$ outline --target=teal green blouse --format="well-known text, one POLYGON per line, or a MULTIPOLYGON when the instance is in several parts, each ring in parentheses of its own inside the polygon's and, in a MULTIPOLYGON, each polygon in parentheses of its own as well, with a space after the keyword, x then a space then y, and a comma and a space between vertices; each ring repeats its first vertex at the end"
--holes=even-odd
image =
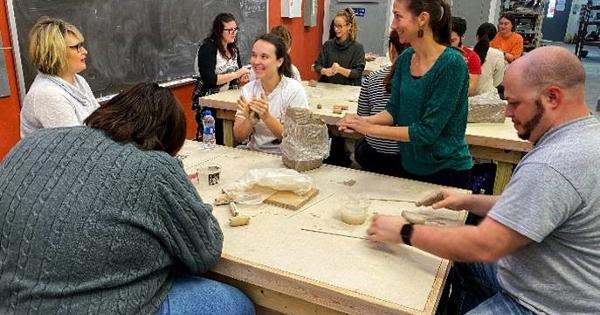
POLYGON ((403 168, 410 173, 422 176, 432 174, 445 169, 456 170, 467 170, 472 168, 473 162, 465 138, 468 109, 468 85, 469 79, 467 66, 460 52, 453 48, 447 47, 427 73, 420 77, 415 77, 410 74, 410 64, 415 51, 411 48, 407 49, 398 59, 394 76, 392 80, 392 93, 386 108, 393 118, 395 126, 408 126, 410 142, 399 142, 399 149, 403 168))

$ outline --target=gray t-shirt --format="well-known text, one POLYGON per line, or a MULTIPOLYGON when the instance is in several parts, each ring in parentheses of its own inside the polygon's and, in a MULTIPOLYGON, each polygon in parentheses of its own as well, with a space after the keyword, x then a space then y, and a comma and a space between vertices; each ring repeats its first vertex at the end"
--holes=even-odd
POLYGON ((547 132, 517 166, 510 182, 503 194, 487 215, 493 219, 534 241, 498 261, 498 279, 501 286, 524 306, 538 313, 559 314, 591 314, 600 312, 600 169, 596 166, 600 158, 600 123, 596 117, 590 116, 566 123, 547 132))

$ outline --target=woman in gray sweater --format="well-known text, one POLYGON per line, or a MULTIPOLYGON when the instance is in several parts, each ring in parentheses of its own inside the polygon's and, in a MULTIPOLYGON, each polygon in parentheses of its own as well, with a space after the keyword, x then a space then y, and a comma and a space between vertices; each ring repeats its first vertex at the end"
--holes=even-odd
POLYGON ((358 32, 358 22, 351 8, 347 8, 337 12, 333 22, 333 26, 335 34, 335 38, 329 40, 324 43, 317 60, 315 61, 314 70, 321 75, 320 82, 324 82, 347 85, 353 85, 360 86, 363 71, 365 67, 365 55, 363 46, 356 41, 358 32))
POLYGON ((45 129, 32 134, 19 142, 0 165, 0 314, 28 313, 47 314, 65 313, 78 314, 155 314, 253 314, 253 305, 243 293, 233 287, 211 280, 197 277, 215 266, 221 255, 223 235, 210 205, 203 203, 194 186, 189 182, 180 162, 174 157, 184 143, 186 126, 184 114, 170 90, 153 83, 138 85, 120 94, 91 114, 85 121, 87 126, 45 129))
POLYGON ((87 51, 84 46, 84 37, 76 27, 60 19, 42 17, 36 22, 29 34, 29 56, 32 63, 39 71, 24 100, 21 112, 21 138, 25 137, 37 129, 83 125, 83 121, 99 106, 86 80, 78 74, 86 69, 87 51))

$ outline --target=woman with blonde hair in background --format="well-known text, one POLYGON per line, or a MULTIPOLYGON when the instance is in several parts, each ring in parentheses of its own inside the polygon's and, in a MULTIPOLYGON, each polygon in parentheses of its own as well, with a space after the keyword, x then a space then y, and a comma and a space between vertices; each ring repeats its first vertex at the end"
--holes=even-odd
POLYGON ((88 53, 84 46, 84 38, 80 31, 73 25, 60 19, 46 17, 42 17, 35 23, 29 34, 29 58, 33 65, 37 68, 38 72, 23 102, 21 113, 21 138, 25 137, 37 129, 82 125, 84 121, 99 105, 85 79, 78 74, 86 69, 86 59, 88 53))

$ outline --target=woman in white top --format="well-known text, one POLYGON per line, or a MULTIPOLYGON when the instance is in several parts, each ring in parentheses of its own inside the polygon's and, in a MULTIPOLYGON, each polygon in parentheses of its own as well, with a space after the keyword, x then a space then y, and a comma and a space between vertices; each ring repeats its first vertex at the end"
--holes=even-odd
POLYGON ((237 141, 246 143, 245 148, 271 153, 280 153, 279 145, 283 136, 283 121, 286 109, 290 107, 297 107, 308 108, 308 101, 303 87, 301 83, 291 78, 291 63, 283 40, 277 36, 269 33, 261 36, 254 42, 251 55, 251 65, 257 79, 250 82, 242 88, 234 123, 233 133, 237 141))
MULTIPOLYGON (((291 35, 289 31, 286 27, 282 25, 278 25, 271 28, 270 33, 280 37, 283 41, 286 46, 286 50, 289 57, 291 52, 292 43, 292 39, 291 35)), ((291 58, 290 56, 291 69, 291 74, 290 78, 294 79, 300 82, 302 82, 301 76, 299 71, 295 65, 291 62, 291 58)), ((255 73, 250 70, 249 79, 251 81, 256 79, 255 73)))
POLYGON ((20 130, 22 138, 26 136, 37 129, 83 125, 83 122, 99 105, 85 79, 77 74, 86 69, 87 50, 83 46, 84 38, 80 31, 73 25, 60 19, 42 17, 35 24, 29 34, 29 56, 32 63, 39 71, 24 100, 21 112, 21 121, 20 130))
POLYGON ((477 29, 477 43, 473 49, 479 56, 482 66, 482 72, 476 87, 475 95, 479 95, 492 92, 497 93, 496 87, 500 85, 502 82, 506 66, 503 52, 497 49, 490 47, 490 42, 496 35, 497 31, 495 25, 490 23, 484 23, 477 29))

